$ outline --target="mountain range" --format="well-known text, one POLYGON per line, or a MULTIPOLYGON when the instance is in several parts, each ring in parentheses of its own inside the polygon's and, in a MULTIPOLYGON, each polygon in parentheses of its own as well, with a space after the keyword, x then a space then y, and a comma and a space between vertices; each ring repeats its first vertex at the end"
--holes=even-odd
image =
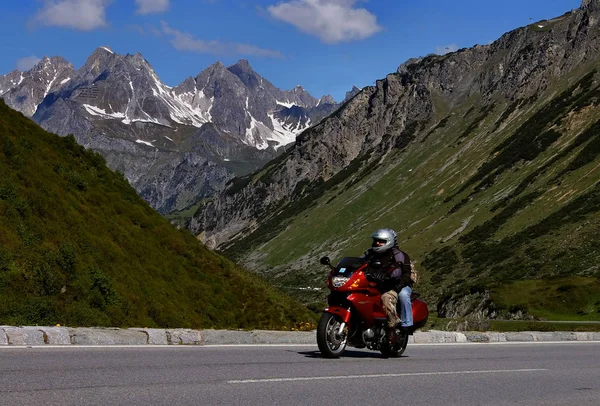
MULTIPOLYGON (((280 90, 253 70, 246 59, 228 67, 217 62, 173 88, 163 84, 150 64, 140 53, 123 55, 114 52, 107 46, 96 48, 81 68, 76 69, 62 57, 44 58, 28 72, 14 71, 0 77, 0 95, 8 105, 31 118, 47 130, 62 135, 73 134, 80 144, 103 154, 111 168, 122 172, 142 197, 161 213, 184 209, 219 190, 235 175, 242 175, 260 167, 283 151, 284 146, 294 142, 296 135, 328 115, 340 106, 330 95, 316 99, 300 86, 290 90, 280 90)), ((352 97, 358 89, 354 88, 347 96, 352 97)))
POLYGON ((257 172, 230 180, 223 191, 202 203, 187 226, 209 246, 218 249, 307 302, 324 300, 326 271, 319 264, 318 258, 360 255, 370 244, 369 235, 378 227, 392 227, 399 233, 399 242, 421 268, 422 280, 418 288, 441 317, 502 318, 546 317, 600 319, 600 121, 600 0, 584 0, 579 8, 558 17, 517 28, 488 45, 478 45, 446 54, 411 59, 372 86, 368 86, 321 122, 302 132, 291 147, 257 172))

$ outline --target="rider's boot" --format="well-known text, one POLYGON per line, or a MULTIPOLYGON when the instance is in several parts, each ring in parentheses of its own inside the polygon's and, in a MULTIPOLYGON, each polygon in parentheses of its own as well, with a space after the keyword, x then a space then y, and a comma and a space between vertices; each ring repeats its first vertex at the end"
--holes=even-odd
POLYGON ((401 325, 402 322, 401 321, 396 324, 395 329, 399 332, 405 334, 411 334, 412 326, 410 326, 406 327, 401 325))

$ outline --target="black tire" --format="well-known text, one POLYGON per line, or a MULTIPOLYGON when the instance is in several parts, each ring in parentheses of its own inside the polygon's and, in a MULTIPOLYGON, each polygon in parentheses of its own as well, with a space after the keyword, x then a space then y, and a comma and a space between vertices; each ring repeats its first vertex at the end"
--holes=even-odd
POLYGON ((344 329, 341 335, 337 335, 342 321, 340 317, 330 313, 324 312, 321 317, 317 329, 317 341, 318 347, 322 355, 327 358, 337 358, 344 352, 347 344, 347 328, 344 329))
POLYGON ((381 354, 386 357, 395 358, 400 357, 406 349, 408 342, 409 338, 408 334, 399 331, 397 336, 398 338, 396 344, 390 347, 387 343, 382 346, 380 350, 381 354))

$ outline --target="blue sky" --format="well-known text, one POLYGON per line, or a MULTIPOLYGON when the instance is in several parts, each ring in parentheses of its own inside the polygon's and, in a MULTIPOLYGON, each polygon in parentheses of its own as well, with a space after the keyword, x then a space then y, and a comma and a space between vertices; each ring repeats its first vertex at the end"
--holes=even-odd
POLYGON ((25 69, 44 56, 62 56, 79 68, 96 47, 107 45, 120 54, 140 52, 150 63, 165 84, 175 86, 189 76, 194 76, 217 60, 228 66, 246 58, 256 71, 281 89, 290 89, 299 84, 316 97, 331 93, 338 102, 353 85, 366 86, 392 72, 408 58, 449 51, 478 44, 488 44, 506 32, 533 22, 558 16, 580 6, 581 0, 256 0, 4 0, 0 6, 0 75, 17 68, 25 69))

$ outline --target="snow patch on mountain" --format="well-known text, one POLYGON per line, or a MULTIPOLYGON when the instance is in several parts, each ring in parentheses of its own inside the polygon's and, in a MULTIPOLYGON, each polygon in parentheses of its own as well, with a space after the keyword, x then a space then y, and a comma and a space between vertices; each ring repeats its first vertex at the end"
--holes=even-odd
POLYGON ((151 143, 143 140, 138 139, 137 138, 136 143, 139 143, 143 144, 153 147, 155 146, 151 143))
POLYGON ((269 145, 267 141, 259 136, 262 134, 268 134, 271 130, 261 122, 255 119, 252 114, 248 113, 251 120, 250 127, 246 129, 246 143, 260 150, 266 149, 269 145))
POLYGON ((52 86, 56 80, 58 76, 58 73, 55 69, 54 74, 54 75, 52 78, 48 83, 43 97, 42 96, 42 100, 48 95, 52 86))
POLYGON ((295 104, 287 102, 283 102, 278 100, 276 102, 277 104, 285 107, 290 108, 295 105, 295 104))
POLYGON ((124 119, 123 121, 127 120, 126 119, 126 114, 124 113, 118 112, 108 113, 107 111, 96 106, 91 105, 87 104, 83 104, 83 106, 88 113, 88 114, 96 116, 100 116, 104 118, 120 119, 124 119))
POLYGON ((212 120, 210 110, 212 109, 214 98, 207 98, 202 90, 196 93, 192 92, 187 92, 180 94, 176 94, 171 87, 164 85, 157 76, 154 71, 151 71, 151 75, 154 81, 154 86, 152 90, 154 96, 161 98, 168 108, 170 117, 173 121, 179 124, 188 125, 199 127, 212 120))
POLYGON ((268 138, 267 136, 267 140, 276 142, 277 144, 276 148, 294 142, 296 137, 299 132, 291 130, 283 123, 276 118, 275 118, 273 112, 267 115, 270 119, 274 128, 274 130, 268 138))

